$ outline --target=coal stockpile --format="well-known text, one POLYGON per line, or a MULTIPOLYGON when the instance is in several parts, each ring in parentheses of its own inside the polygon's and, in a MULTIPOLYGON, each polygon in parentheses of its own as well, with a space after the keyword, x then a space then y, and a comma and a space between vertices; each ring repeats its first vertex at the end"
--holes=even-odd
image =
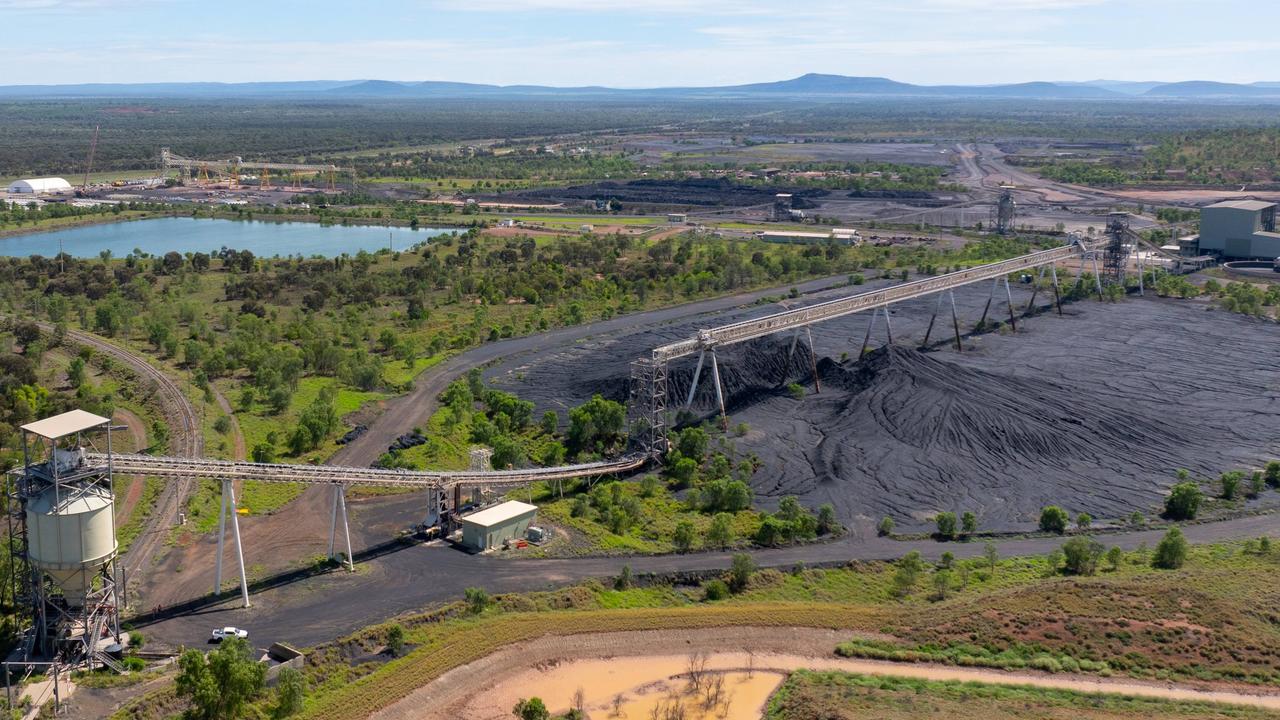
MULTIPOLYGON (((1132 298, 1115 304, 1086 301, 1067 305, 1065 318, 1049 312, 1019 320, 1017 329, 965 337, 963 353, 953 350, 949 315, 934 328, 930 351, 917 350, 935 305, 932 299, 898 306, 893 315, 894 346, 885 348, 883 319, 872 334, 872 352, 860 362, 836 359, 857 356, 870 317, 860 314, 814 326, 821 393, 813 393, 811 358, 804 333, 792 353, 790 334, 718 350, 731 425, 747 424, 749 432, 733 440, 739 452, 756 454, 762 462, 752 482, 758 504, 769 509, 788 494, 813 507, 829 501, 846 523, 892 516, 902 529, 925 530, 937 511, 974 511, 986 530, 1032 530, 1042 506, 1054 504, 1104 520, 1121 520, 1134 510, 1155 515, 1179 467, 1210 479, 1227 470, 1256 468, 1280 455, 1280 325, 1208 308, 1203 302, 1132 298), (796 401, 785 388, 792 381, 806 386, 806 396, 796 401)), ((506 389, 561 411, 598 392, 620 400, 626 395, 627 363, 651 347, 760 310, 752 308, 741 313, 606 336, 489 371, 506 389)), ((697 356, 670 364, 669 405, 683 406, 697 356)), ((990 294, 987 286, 957 292, 962 327, 973 328, 990 294)), ((718 414, 708 358, 692 406, 697 415, 712 420, 718 414)), ((1020 313, 1030 297, 1025 288, 1013 288, 1020 313)), ((1006 309, 997 301, 989 317, 1003 320, 1006 309)))
POLYGON ((796 209, 809 209, 818 206, 811 200, 829 195, 828 191, 822 189, 778 186, 762 187, 737 184, 723 179, 692 179, 675 181, 653 179, 624 182, 604 182, 560 188, 548 188, 511 193, 503 197, 545 201, 603 201, 614 200, 626 204, 735 207, 771 203, 777 193, 792 193, 792 207, 796 209))

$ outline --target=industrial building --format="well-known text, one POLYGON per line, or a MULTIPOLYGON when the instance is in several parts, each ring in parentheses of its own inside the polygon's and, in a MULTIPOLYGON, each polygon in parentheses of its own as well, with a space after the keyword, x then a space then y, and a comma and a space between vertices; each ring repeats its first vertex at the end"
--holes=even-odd
POLYGON ((1280 256, 1280 233, 1276 232, 1276 204, 1257 200, 1234 200, 1216 203, 1202 209, 1197 253, 1233 258, 1255 258, 1274 259, 1280 256))
POLYGON ((836 228, 829 232, 787 231, 766 231, 757 233, 757 237, 767 242, 809 244, 820 244, 833 241, 837 244, 850 245, 855 245, 861 242, 861 236, 857 230, 848 228, 836 228))
POLYGON ((61 177, 50 177, 46 178, 22 179, 8 184, 7 192, 11 194, 46 194, 68 192, 72 190, 70 183, 61 177))
POLYGON ((465 547, 476 552, 480 552, 502 546, 507 541, 522 539, 536 516, 537 506, 516 501, 510 501, 461 517, 463 537, 462 542, 465 547))

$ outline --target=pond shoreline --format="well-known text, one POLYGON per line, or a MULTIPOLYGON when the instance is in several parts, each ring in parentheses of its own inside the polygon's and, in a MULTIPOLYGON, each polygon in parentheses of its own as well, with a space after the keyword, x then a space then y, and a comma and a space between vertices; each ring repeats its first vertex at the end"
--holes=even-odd
POLYGON ((250 217, 232 212, 205 214, 175 211, 139 211, 127 216, 108 214, 83 217, 60 225, 17 228, 0 231, 0 256, 25 257, 36 255, 55 257, 59 248, 73 256, 84 258, 94 257, 104 250, 111 250, 115 256, 125 256, 137 248, 151 255, 161 255, 167 252, 215 252, 221 247, 251 251, 259 257, 324 255, 331 257, 363 250, 371 252, 386 248, 390 239, 392 250, 402 251, 435 237, 467 229, 442 223, 414 228, 404 221, 368 218, 332 220, 318 215, 256 215, 250 217), (127 239, 111 228, 142 221, 183 223, 184 232, 171 247, 175 234, 165 233, 154 224, 139 227, 137 240, 127 239), (230 225, 220 227, 226 232, 213 232, 203 223, 186 225, 183 221, 235 221, 236 228, 230 225), (336 236, 318 236, 307 229, 351 229, 352 235, 340 239, 336 236), (45 235, 65 233, 65 245, 55 245, 52 238, 45 245, 40 239, 45 235), (381 230, 392 233, 394 237, 373 241, 371 231, 381 230), (266 230, 260 226, 279 226, 282 237, 275 239, 276 231, 266 230))
MULTIPOLYGON (((168 218, 184 218, 240 221, 244 222, 305 223, 332 226, 410 228, 411 222, 399 219, 353 218, 338 218, 336 222, 317 215, 276 215, 268 213, 246 217, 233 212, 220 211, 209 214, 194 214, 175 209, 166 211, 150 210, 129 212, 142 212, 142 215, 122 217, 111 213, 84 216, 67 223, 51 226, 35 226, 11 228, 0 230, 0 239, 68 230, 78 228, 168 218)), ((432 219, 430 226, 421 229, 439 228, 463 231, 470 229, 472 225, 454 221, 432 219)))

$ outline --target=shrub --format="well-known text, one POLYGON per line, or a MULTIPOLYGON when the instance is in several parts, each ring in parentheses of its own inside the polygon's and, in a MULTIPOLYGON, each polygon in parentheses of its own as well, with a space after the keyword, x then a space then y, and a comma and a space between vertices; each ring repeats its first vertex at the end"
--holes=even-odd
POLYGON ((1092 515, 1083 512, 1078 515, 1076 520, 1077 528, 1081 530, 1086 530, 1090 528, 1092 523, 1092 515))
POLYGON ((733 540, 733 529, 732 525, 733 515, 726 513, 718 513, 713 517, 709 528, 706 535, 706 541, 707 545, 717 547, 724 547, 730 544, 733 540))
POLYGON ((399 624, 394 624, 388 629, 386 643, 388 653, 393 657, 398 657, 403 654, 405 644, 404 633, 404 628, 399 624))
POLYGON ((625 590, 631 587, 633 577, 631 568, 629 564, 624 564, 619 575, 615 580, 614 587, 618 590, 625 590))
POLYGON ((1107 553, 1106 558, 1112 569, 1117 570, 1123 558, 1123 552, 1121 548, 1117 546, 1113 546, 1107 553))
POLYGON ((1067 541, 1062 548, 1066 573, 1074 575, 1092 575, 1096 573, 1098 562, 1103 557, 1104 546, 1090 538, 1082 537, 1074 537, 1067 541))
POLYGON ((1265 467, 1263 473, 1266 484, 1272 487, 1280 487, 1280 461, 1269 461, 1265 467))
POLYGON ((1221 490, 1221 497, 1226 500, 1234 500, 1238 494, 1243 477, 1242 471, 1229 471, 1221 474, 1220 478, 1221 490))
POLYGON ((819 535, 826 535, 837 531, 841 528, 835 517, 835 512, 833 507, 829 502, 819 507, 817 519, 817 531, 819 535))
POLYGON ((491 603, 491 598, 484 589, 476 587, 469 587, 464 590, 464 597, 470 612, 474 614, 478 614, 484 611, 491 603))
POLYGON ((687 520, 682 520, 675 527, 673 538, 673 544, 676 550, 681 553, 689 551, 693 545, 695 538, 695 528, 691 521, 687 520))
POLYGON ((965 511, 961 517, 961 532, 965 535, 971 535, 977 531, 978 522, 975 514, 970 511, 965 511))
POLYGON ((877 532, 880 537, 888 536, 892 534, 895 524, 891 517, 886 516, 881 519, 877 526, 877 532))
POLYGON ((1170 493, 1165 502, 1165 514, 1168 518, 1176 520, 1189 520, 1195 518, 1203 498, 1203 494, 1198 485, 1192 481, 1184 481, 1176 484, 1172 487, 1170 493))
POLYGON ((521 698, 515 706, 512 711, 515 716, 521 720, 550 720, 551 716, 543 701, 537 697, 533 697, 527 700, 521 698))
POLYGON ((729 587, 735 593, 740 592, 746 588, 756 568, 754 561, 750 555, 740 553, 734 555, 729 573, 729 587))
POLYGON ((704 601, 717 601, 725 599, 731 594, 728 586, 723 580, 717 579, 712 579, 703 584, 704 601))
POLYGON ((1183 566, 1188 552, 1188 544, 1179 528, 1174 527, 1167 532, 1156 547, 1152 561, 1153 567, 1164 569, 1176 569, 1183 566))
POLYGON ((1046 506, 1042 510, 1039 520, 1039 527, 1041 531, 1059 534, 1063 534, 1065 531, 1069 522, 1069 515, 1065 510, 1057 506, 1046 506))
POLYGON ((805 387, 797 383, 789 383, 786 388, 789 395, 796 400, 800 400, 804 398, 805 394, 805 387))
POLYGON ((135 656, 131 656, 124 658, 123 663, 124 668, 131 672, 139 672, 146 669, 146 662, 143 658, 135 656))
POLYGON ((942 512, 935 515, 935 520, 938 536, 943 539, 955 539, 957 528, 957 518, 954 512, 942 512))

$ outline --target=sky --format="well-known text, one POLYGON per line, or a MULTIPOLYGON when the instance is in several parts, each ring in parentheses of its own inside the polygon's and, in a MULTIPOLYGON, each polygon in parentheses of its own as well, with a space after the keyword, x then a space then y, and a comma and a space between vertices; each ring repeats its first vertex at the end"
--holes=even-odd
POLYGON ((499 84, 598 85, 617 87, 704 86, 780 80, 811 72, 882 77, 923 84, 982 84, 1030 81, 1155 80, 1280 81, 1280 2, 1265 0, 779 0, 193 0, 0 0, 0 85, 100 82, 263 81, 329 79, 445 80, 499 84))

